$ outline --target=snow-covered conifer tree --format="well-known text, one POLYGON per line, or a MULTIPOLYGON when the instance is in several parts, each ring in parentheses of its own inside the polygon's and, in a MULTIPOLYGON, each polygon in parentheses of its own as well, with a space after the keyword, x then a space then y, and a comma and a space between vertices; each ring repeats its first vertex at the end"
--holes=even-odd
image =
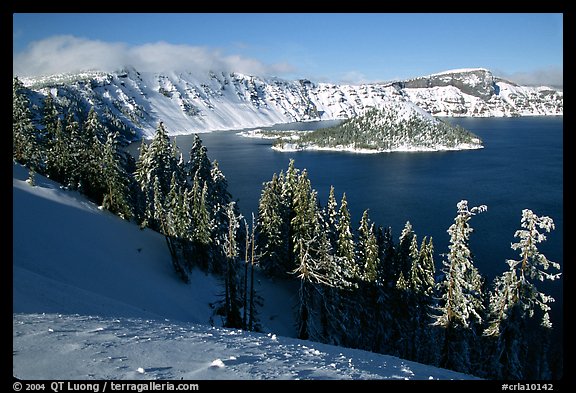
POLYGON ((441 352, 440 366, 462 372, 469 372, 473 359, 471 359, 471 348, 475 335, 475 330, 482 322, 483 305, 482 300, 482 293, 483 279, 474 265, 473 256, 469 247, 469 241, 470 235, 473 231, 469 224, 470 219, 475 215, 488 210, 485 205, 469 208, 467 200, 462 200, 457 205, 457 215, 448 230, 450 237, 449 253, 443 263, 444 278, 439 287, 442 294, 441 303, 437 310, 441 313, 435 316, 435 325, 445 328, 444 345, 441 352))
MULTIPOLYGON (((484 334, 495 339, 492 365, 494 374, 498 378, 509 379, 524 379, 529 377, 529 350, 535 347, 543 352, 547 347, 537 344, 544 342, 552 325, 549 317, 550 303, 554 302, 554 298, 539 291, 535 284, 537 281, 555 280, 559 278, 562 273, 548 273, 550 269, 560 270, 560 265, 547 259, 545 255, 540 252, 537 245, 546 240, 546 236, 543 232, 549 232, 554 229, 554 221, 548 216, 538 216, 528 209, 522 210, 521 229, 516 231, 514 236, 519 239, 517 243, 512 243, 511 248, 520 252, 520 259, 516 260, 511 259, 506 261, 510 269, 494 280, 494 289, 490 297, 490 323, 484 334), (539 338, 526 332, 529 320, 537 314, 541 315, 541 326, 539 338)), ((542 378, 542 375, 530 375, 534 378, 542 378)))
POLYGON ((13 80, 13 160, 33 168, 37 171, 40 167, 42 163, 41 151, 37 139, 37 131, 32 122, 32 116, 29 108, 30 104, 29 100, 24 92, 24 85, 16 76, 13 80))

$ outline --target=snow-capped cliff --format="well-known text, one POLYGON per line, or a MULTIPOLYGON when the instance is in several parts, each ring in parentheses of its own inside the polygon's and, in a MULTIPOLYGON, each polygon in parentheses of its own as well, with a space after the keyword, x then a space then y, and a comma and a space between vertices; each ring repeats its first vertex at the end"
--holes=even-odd
POLYGON ((151 136, 159 122, 163 121, 170 134, 188 134, 215 130, 259 127, 282 123, 312 120, 345 119, 364 113, 371 107, 381 107, 392 101, 410 101, 434 116, 534 116, 563 114, 563 93, 546 87, 525 87, 494 77, 490 71, 483 69, 456 70, 409 80, 377 84, 341 85, 326 83, 316 83, 306 80, 289 81, 276 78, 263 78, 235 73, 211 72, 202 79, 191 73, 141 73, 134 69, 127 69, 114 73, 92 72, 36 78, 21 78, 25 85, 37 93, 35 102, 39 107, 42 96, 50 92, 62 105, 83 107, 94 106, 113 122, 125 124, 134 135, 151 136))

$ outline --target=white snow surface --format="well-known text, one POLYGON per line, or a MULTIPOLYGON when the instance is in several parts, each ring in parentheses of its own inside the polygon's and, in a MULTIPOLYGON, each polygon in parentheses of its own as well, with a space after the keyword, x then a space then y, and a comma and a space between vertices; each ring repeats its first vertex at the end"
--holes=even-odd
POLYGON ((13 376, 22 379, 198 380, 211 379, 454 379, 476 379, 471 376, 400 359, 395 357, 294 339, 295 334, 292 316, 296 290, 285 283, 259 277, 257 291, 264 297, 264 307, 259 311, 264 333, 255 333, 223 328, 217 319, 209 323, 212 311, 208 304, 219 298, 222 288, 218 278, 194 270, 188 285, 179 281, 173 271, 164 239, 159 234, 121 219, 99 208, 77 193, 61 189, 58 184, 37 174, 34 187, 27 183, 28 170, 15 164, 13 170, 13 376))
POLYGON ((452 85, 423 88, 401 88, 395 83, 381 83, 356 85, 317 83, 306 80, 289 81, 276 78, 264 78, 236 73, 212 72, 203 77, 190 73, 165 73, 139 72, 133 68, 121 72, 109 73, 97 72, 74 75, 69 74, 35 78, 22 78, 22 82, 34 90, 68 100, 69 96, 79 97, 100 110, 105 108, 147 139, 153 135, 161 120, 170 135, 177 135, 220 130, 229 130, 270 126, 275 124, 315 120, 347 119, 364 113, 372 107, 384 107, 394 103, 403 103, 396 108, 401 111, 409 106, 436 116, 475 116, 479 117, 563 115, 563 94, 550 89, 517 86, 501 81, 495 82, 501 91, 489 97, 469 95, 453 84, 454 80, 471 88, 493 79, 492 73, 483 69, 454 70, 432 75, 452 85), (475 72, 483 71, 487 80, 480 80, 475 72))

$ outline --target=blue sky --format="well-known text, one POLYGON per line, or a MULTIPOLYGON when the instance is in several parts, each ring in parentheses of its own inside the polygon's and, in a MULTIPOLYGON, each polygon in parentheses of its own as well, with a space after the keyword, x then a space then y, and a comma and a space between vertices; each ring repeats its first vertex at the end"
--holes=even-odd
POLYGON ((168 67, 179 70, 192 67, 198 70, 217 68, 248 73, 272 75, 290 79, 307 78, 317 81, 344 82, 354 83, 383 81, 419 76, 456 68, 484 67, 498 75, 513 78, 518 81, 562 85, 563 57, 563 14, 504 14, 384 14, 363 14, 357 13, 321 14, 72 14, 13 14, 14 74, 33 74, 71 71, 82 68, 99 68, 110 70, 127 65, 143 68, 168 67))

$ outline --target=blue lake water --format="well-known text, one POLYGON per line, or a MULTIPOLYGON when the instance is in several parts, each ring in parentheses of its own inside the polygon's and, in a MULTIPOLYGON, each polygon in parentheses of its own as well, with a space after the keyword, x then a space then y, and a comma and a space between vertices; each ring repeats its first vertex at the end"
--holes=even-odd
MULTIPOLYGON (((325 205, 330 185, 334 185, 338 201, 345 192, 354 225, 358 224, 364 209, 370 209, 370 217, 377 225, 390 226, 396 241, 407 220, 411 223, 420 243, 423 236, 432 236, 434 240, 436 265, 440 268, 443 254, 448 251, 449 236, 446 231, 453 222, 457 203, 463 199, 468 200, 470 206, 487 205, 488 211, 473 217, 470 223, 474 229, 470 243, 476 266, 490 279, 508 269, 505 259, 519 259, 518 253, 510 248, 515 231, 520 228, 521 210, 530 209, 537 214, 550 216, 557 227, 539 247, 551 261, 563 262, 563 117, 524 117, 520 118, 466 118, 446 119, 475 133, 484 140, 485 149, 444 152, 398 152, 366 155, 350 153, 308 151, 284 153, 271 150, 271 140, 244 138, 236 135, 236 131, 225 131, 200 134, 210 159, 217 159, 229 183, 229 188, 245 217, 256 211, 263 182, 270 180, 273 174, 286 169, 290 158, 295 158, 296 168, 306 168, 321 203, 325 205)), ((562 317, 562 280, 538 286, 544 291, 556 297, 557 303, 553 305, 552 322, 560 325, 562 317)), ((313 122, 276 126, 271 129, 312 129, 336 123, 313 122)), ((177 136, 176 141, 182 152, 188 154, 194 136, 177 136)))

